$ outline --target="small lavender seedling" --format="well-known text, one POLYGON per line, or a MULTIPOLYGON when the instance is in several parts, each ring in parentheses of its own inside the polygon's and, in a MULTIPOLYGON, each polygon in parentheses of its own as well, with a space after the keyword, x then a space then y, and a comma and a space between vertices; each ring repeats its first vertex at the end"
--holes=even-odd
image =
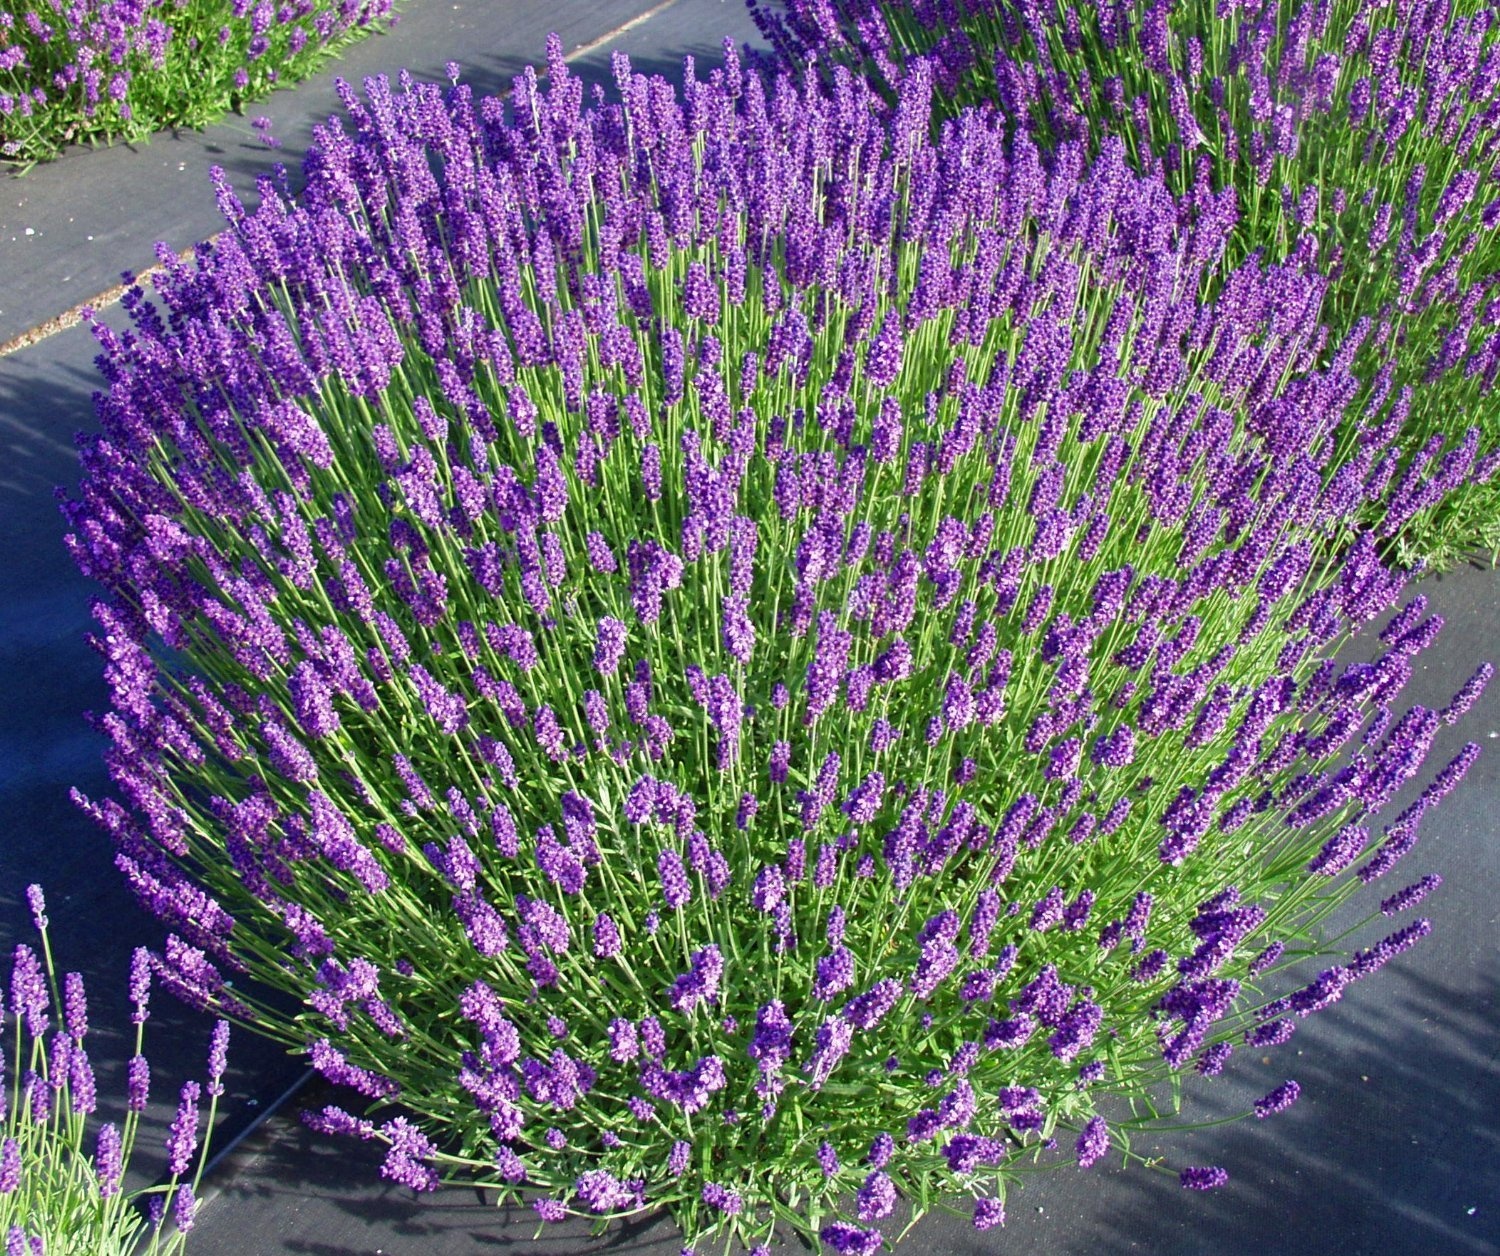
MULTIPOLYGON (((134 1050, 127 1069, 128 1087, 123 1122, 91 1120, 99 1107, 94 1072, 84 1041, 89 1031, 87 1000, 81 975, 68 971, 58 983, 41 887, 32 884, 26 894, 40 939, 41 956, 26 942, 15 945, 6 1012, 12 1023, 8 1097, 0 1133, 0 1231, 13 1253, 86 1253, 90 1256, 149 1256, 180 1252, 193 1223, 194 1195, 207 1160, 208 1137, 198 1144, 198 1084, 189 1082, 167 1141, 169 1178, 162 1184, 130 1191, 123 1186, 149 1093, 150 1073, 142 1049, 151 985, 151 959, 144 947, 135 951, 130 972, 134 1050), (165 1234, 161 1223, 170 1208, 176 1230, 165 1234)), ((208 1063, 210 1101, 206 1126, 211 1130, 225 1066, 229 1026, 218 1020, 213 1031, 208 1063)))

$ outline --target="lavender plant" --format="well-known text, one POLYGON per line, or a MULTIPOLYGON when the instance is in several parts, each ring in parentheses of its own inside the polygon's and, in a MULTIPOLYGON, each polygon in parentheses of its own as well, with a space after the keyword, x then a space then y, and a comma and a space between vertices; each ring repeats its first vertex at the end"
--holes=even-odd
MULTIPOLYGON (((1473 475, 1477 432, 1424 468, 1396 475, 1402 398, 1376 397, 1350 416, 1361 329, 1321 364, 1320 292, 1296 265, 1243 261, 1204 299, 1235 220, 1224 198, 1179 201, 1108 142, 1094 161, 1070 141, 1050 168, 993 113, 965 112, 932 138, 926 89, 905 88, 894 113, 844 71, 830 90, 743 73, 734 56, 682 94, 615 61, 619 102, 585 102, 553 39, 545 94, 528 71, 506 104, 427 84, 371 80, 317 136, 299 201, 268 178, 251 213, 218 176, 228 230, 127 297, 129 333, 95 324, 107 386, 68 513, 73 557, 106 591, 94 609, 113 709, 101 721, 119 799, 87 800, 137 895, 169 928, 161 975, 179 995, 282 1039, 371 1105, 312 1116, 315 1126, 386 1143, 385 1176, 418 1189, 480 1179, 552 1220, 668 1208, 690 1240, 721 1232, 756 1243, 779 1223, 842 1251, 873 1251, 900 1196, 919 1214, 954 1189, 976 1196, 975 1224, 997 1225, 1014 1165, 1065 1144, 1083 1166, 1127 1147, 1134 1103, 1185 1067, 1218 1072, 1236 1041, 1273 1042, 1426 933, 1423 919, 1307 980, 1320 920, 1412 850, 1423 814, 1464 775, 1472 745, 1381 833, 1374 820, 1488 678, 1482 670, 1446 712, 1395 709, 1402 685, 1441 625, 1416 598, 1386 624, 1369 662, 1336 665, 1330 651, 1395 607, 1406 575, 1380 563, 1367 509, 1400 523, 1473 475), (250 994, 245 976, 296 998, 294 1015, 250 994), (1362 435, 1343 463, 1334 433, 1351 421, 1362 435)), ((1184 1186, 1212 1187, 1225 1171, 1189 1165, 1184 1186)))
POLYGON ((55 156, 65 144, 87 140, 138 140, 166 127, 207 125, 248 101, 264 97, 276 86, 304 79, 340 48, 393 20, 391 0, 172 0, 22 0, 0 11, 0 160, 29 165, 55 156))
MULTIPOLYGON (((123 1123, 103 1122, 90 1138, 87 1127, 98 1106, 97 1085, 84 1040, 89 1030, 87 998, 81 974, 68 971, 58 987, 42 887, 31 885, 26 896, 41 941, 41 956, 25 942, 15 945, 8 1009, 13 1022, 9 1093, 0 1143, 0 1229, 10 1256, 151 1256, 181 1252, 196 1213, 196 1192, 207 1157, 208 1135, 198 1142, 200 1085, 187 1083, 166 1142, 168 1181, 130 1192, 124 1185, 150 1088, 150 1068, 141 1050, 152 981, 152 961, 146 947, 134 951, 129 986, 136 1043, 128 1067, 128 1093, 123 1123), (176 1230, 162 1232, 170 1208, 176 1230)), ((214 1027, 208 1060, 209 1130, 226 1068, 229 1024, 221 1019, 214 1027)))
MULTIPOLYGON (((926 0, 915 4, 856 0, 786 0, 774 7, 747 0, 782 64, 856 64, 890 93, 911 74, 932 78, 945 114, 982 101, 995 103, 1046 152, 1062 140, 1119 137, 1137 168, 1159 171, 1177 191, 1233 187, 1244 212, 1230 260, 1259 251, 1276 260, 1301 253, 1329 281, 1323 318, 1340 334, 1368 316, 1379 325, 1355 365, 1369 385, 1389 363, 1396 385, 1416 387, 1405 441, 1409 451, 1471 419, 1482 422, 1487 447, 1500 437, 1494 388, 1500 369, 1500 200, 1492 195, 1500 152, 1500 35, 1495 4, 1304 0, 1288 5, 1198 0, 1041 5, 993 0, 926 0)), ((1493 480, 1453 495, 1439 514, 1411 524, 1399 539, 1400 554, 1449 564, 1477 547, 1500 549, 1500 487, 1493 480)))

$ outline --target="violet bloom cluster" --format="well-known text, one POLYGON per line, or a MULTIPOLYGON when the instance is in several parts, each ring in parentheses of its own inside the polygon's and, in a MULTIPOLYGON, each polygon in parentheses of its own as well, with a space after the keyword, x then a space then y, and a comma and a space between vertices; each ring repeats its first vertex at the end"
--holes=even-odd
MULTIPOLYGON (((1075 143, 1051 164, 992 112, 965 113, 932 137, 928 84, 914 80, 889 113, 858 79, 762 81, 733 57, 676 93, 615 59, 617 96, 590 105, 552 40, 545 91, 528 71, 507 103, 433 85, 372 79, 317 136, 299 200, 268 179, 252 212, 219 180, 228 231, 127 298, 129 335, 96 325, 107 383, 69 517, 71 553, 103 590, 94 612, 112 709, 100 721, 117 798, 79 801, 110 835, 127 882, 169 930, 158 973, 182 998, 303 1036, 315 1067, 406 1114, 382 1127, 326 1112, 321 1125, 388 1144, 387 1177, 419 1187, 472 1175, 513 1196, 540 1187, 543 1219, 665 1205, 689 1232, 758 1235, 776 1197, 862 1191, 866 1218, 1040 1142, 1061 1113, 1083 1124, 1082 1163, 1108 1150, 1086 1090, 1187 1066, 1257 1020, 1239 986, 1290 916, 1264 906, 1296 893, 1312 915, 1410 854, 1421 818, 1469 765, 1461 755, 1415 810, 1383 830, 1376 815, 1437 744, 1440 715, 1418 707, 1375 730, 1441 625, 1414 603, 1391 619, 1404 582, 1357 519, 1449 491, 1473 471, 1472 442, 1420 475, 1398 478, 1385 401, 1367 403, 1353 449, 1330 440, 1359 389, 1351 363, 1369 328, 1332 340, 1316 319, 1322 291, 1293 263, 1228 266, 1219 296, 1200 296, 1235 224, 1226 200, 1177 198, 1110 141, 1092 159, 1075 143), (1369 661, 1335 663, 1332 650, 1371 622, 1389 621, 1369 661), (298 1019, 246 992, 249 975, 306 1004, 298 1019), (1339 564, 1315 561, 1328 538, 1345 545, 1339 564)), ((1290 999, 1283 1016, 1306 1015, 1421 937, 1411 926, 1290 999)), ((838 1221, 823 1236, 839 1250, 874 1250, 881 1231, 838 1221)))
MULTIPOLYGON (((984 0, 915 4, 863 0, 747 0, 778 66, 864 67, 890 97, 911 78, 931 82, 946 116, 979 102, 991 103, 1050 155, 1069 139, 1097 148, 1110 135, 1125 141, 1138 168, 1159 172, 1183 195, 1234 188, 1243 216, 1230 247, 1231 260, 1259 251, 1272 258, 1296 258, 1330 283, 1323 316, 1338 336, 1370 317, 1377 329, 1358 359, 1366 390, 1415 388, 1403 419, 1406 459, 1421 463, 1428 438, 1453 432, 1454 416, 1492 409, 1499 364, 1500 200, 1492 194, 1500 158, 1500 20, 1495 5, 1391 5, 1382 0, 1301 0, 1224 5, 1217 0, 1136 0, 1123 4, 1013 5, 984 0)), ((1439 510, 1393 518, 1405 552, 1450 560, 1476 544, 1491 548, 1500 537, 1493 450, 1484 478, 1439 510)))
MULTIPOLYGON (((48 915, 40 885, 26 889, 26 899, 41 940, 40 951, 25 941, 14 945, 6 1000, 0 1000, 0 1029, 13 1048, 0 1063, 7 1094, 0 1129, 0 1233, 6 1236, 7 1252, 134 1250, 143 1225, 141 1204, 149 1204, 161 1217, 170 1206, 181 1236, 192 1229, 196 1207, 192 1186, 207 1157, 207 1137, 200 1143, 202 1085, 186 1082, 165 1142, 169 1180, 163 1192, 126 1191, 124 1181, 149 1093, 150 1071, 141 1049, 152 984, 152 959, 144 947, 132 957, 129 985, 135 1027, 134 1053, 128 1061, 124 1120, 95 1122, 100 1100, 87 1040, 90 1030, 87 994, 81 974, 67 971, 59 982, 53 967, 48 915)), ((227 1067, 229 1025, 216 1021, 208 1049, 209 1126, 227 1067)), ((152 1251, 179 1252, 183 1239, 174 1237, 152 1251)))
MULTIPOLYGON (((21 0, 0 11, 0 158, 29 163, 53 156, 64 143, 87 138, 139 137, 172 125, 200 126, 218 119, 241 101, 267 95, 275 85, 298 81, 341 45, 393 22, 391 0, 301 0, 293 5, 266 0, 212 0, 208 3, 166 5, 130 0, 21 0)), ((264 132, 267 119, 255 119, 256 129, 264 132)))

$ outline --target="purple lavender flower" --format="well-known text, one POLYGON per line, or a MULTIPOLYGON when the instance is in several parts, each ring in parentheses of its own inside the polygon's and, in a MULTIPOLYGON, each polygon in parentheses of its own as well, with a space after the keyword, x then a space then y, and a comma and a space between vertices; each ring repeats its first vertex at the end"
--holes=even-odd
POLYGON ((781 784, 786 782, 789 768, 791 749, 790 743, 783 741, 778 741, 773 745, 769 760, 769 778, 772 784, 781 784))
POLYGON ((1003 1226, 1005 1222, 1005 1208, 1002 1200, 991 1197, 982 1197, 975 1200, 973 1211, 973 1224, 975 1229, 983 1231, 1003 1226))
POLYGON ((749 828, 759 808, 759 798, 753 793, 748 792, 741 795, 736 814, 735 824, 737 829, 743 832, 749 828))
POLYGON ((174 1196, 173 1211, 174 1222, 179 1232, 185 1235, 194 1227, 198 1204, 191 1183, 184 1183, 179 1186, 174 1196))
MULTIPOLYGON (((122 1141, 119 1127, 112 1122, 101 1125, 97 1138, 94 1162, 94 1170, 99 1183, 99 1191, 102 1199, 108 1199, 119 1193, 124 1166, 122 1141)), ((4 1189, 3 1155, 0 1155, 0 1190, 4 1189)))
POLYGON ((634 1199, 633 1193, 616 1177, 601 1168, 583 1172, 575 1183, 579 1198, 596 1214, 606 1214, 628 1207, 634 1199))
POLYGON ((1100 1160, 1109 1150, 1109 1138, 1107 1126, 1103 1118, 1096 1115, 1086 1123, 1078 1138, 1076 1146, 1076 1156, 1080 1168, 1088 1168, 1100 1160))
POLYGON ((304 1111, 301 1115, 302 1123, 316 1131, 324 1134, 353 1136, 368 1141, 375 1137, 375 1126, 370 1122, 356 1118, 346 1111, 334 1105, 327 1105, 318 1112, 304 1111))
POLYGON ((1030 926, 1033 931, 1045 932, 1062 921, 1066 902, 1066 896, 1061 886, 1055 886, 1049 893, 1036 903, 1031 917, 1030 926))
POLYGON ((814 1090, 821 1089, 848 1051, 852 1043, 854 1026, 850 1021, 841 1017, 826 1018, 815 1035, 815 1050, 804 1070, 810 1077, 809 1087, 814 1090))
POLYGON ((228 1022, 223 1020, 217 1020, 212 1031, 208 1061, 208 1077, 207 1093, 213 1096, 222 1096, 224 1089, 222 1080, 227 1064, 227 1054, 230 1030, 228 1022))
POLYGON ((724 971, 724 960, 717 946, 711 944, 693 953, 689 972, 678 976, 668 994, 669 1002, 676 1011, 688 1013, 700 1002, 714 1002, 718 997, 720 981, 724 971))
POLYGON ((68 972, 64 979, 64 1024, 68 1034, 79 1044, 88 1032, 86 993, 81 975, 75 972, 68 972))
POLYGON ((1197 1071, 1203 1076, 1217 1076, 1222 1072, 1233 1051, 1232 1045, 1226 1042, 1221 1042, 1212 1045, 1205 1050, 1197 1066, 1197 1071))
POLYGON ((744 597, 728 596, 721 601, 722 640, 725 651, 743 666, 749 666, 752 659, 756 634, 754 625, 749 613, 748 599, 744 597))
MULTIPOLYGON (((1343 970, 1345 981, 1366 977, 1431 933, 1431 922, 1423 917, 1383 939, 1375 947, 1355 952, 1347 968, 1343 970)), ((1307 997, 1297 1009, 1304 1015, 1325 1005, 1325 998, 1318 992, 1307 997)), ((1338 996, 1334 992, 1327 1002, 1338 996)))
POLYGON ((527 1178, 527 1171, 524 1163, 511 1147, 502 1145, 497 1154, 497 1169, 505 1181, 513 1183, 525 1182, 527 1178))
POLYGON ((1481 664, 1450 701, 1441 713, 1444 722, 1453 725, 1466 714, 1483 693, 1494 673, 1494 666, 1486 662, 1481 664))
POLYGON ((27 1033, 35 1040, 46 1036, 51 1022, 47 1014, 50 1002, 45 975, 40 962, 31 948, 22 943, 15 947, 11 981, 11 1000, 14 1011, 25 1020, 27 1033))
POLYGON ((35 929, 40 933, 45 933, 49 923, 46 910, 43 888, 37 884, 29 884, 25 891, 25 896, 35 929))
POLYGON ((302 731, 314 739, 321 739, 330 735, 340 727, 340 719, 332 704, 333 695, 322 674, 311 662, 305 661, 297 666, 288 681, 288 687, 296 717, 302 731))
POLYGON ((674 851, 668 849, 660 852, 657 863, 663 897, 668 908, 674 910, 684 907, 693 897, 686 870, 680 856, 674 851))
POLYGON ((149 1094, 150 1071, 148 1063, 142 1055, 137 1054, 131 1057, 127 1064, 127 1106, 130 1111, 139 1113, 145 1110, 149 1094))
POLYGON ((817 645, 813 661, 808 664, 806 676, 807 710, 805 721, 810 724, 831 707, 834 702, 853 640, 853 635, 837 627, 837 617, 826 611, 819 614, 817 645))
POLYGON ((618 930, 612 918, 606 913, 600 913, 595 919, 593 926, 594 954, 601 959, 609 959, 619 954, 622 946, 618 930))
POLYGON ((845 1222, 832 1222, 822 1227, 819 1233, 821 1241, 843 1256, 872 1256, 883 1247, 883 1237, 878 1229, 864 1229, 845 1222))
POLYGON ((150 953, 145 947, 138 947, 133 950, 129 978, 128 991, 130 1000, 133 1006, 132 1015, 132 1022, 138 1025, 144 1023, 148 1016, 151 976, 150 953))
POLYGON ((1381 912, 1387 916, 1395 915, 1421 902, 1428 894, 1442 884, 1442 878, 1436 874, 1429 874, 1385 899, 1381 904, 1381 912))
POLYGON ((806 843, 803 838, 795 837, 788 840, 786 857, 783 865, 786 881, 790 883, 802 882, 806 875, 806 843))
POLYGON ((955 912, 945 911, 930 919, 918 934, 921 952, 917 968, 908 987, 917 998, 927 998, 958 964, 961 955, 953 943, 961 923, 955 912))
POLYGON ((1291 1106, 1300 1095, 1300 1087, 1297 1082, 1289 1080, 1256 1101, 1253 1108, 1257 1119, 1264 1119, 1291 1106))
POLYGON ((870 824, 878 813, 886 791, 886 779, 883 773, 872 769, 851 792, 842 808, 854 825, 870 824))
POLYGON ((612 574, 618 570, 618 563, 614 553, 603 533, 593 529, 587 534, 586 543, 590 564, 595 572, 603 574, 612 574))
POLYGON ((1228 1173, 1220 1166, 1188 1166, 1181 1170, 1179 1177, 1182 1186, 1186 1189, 1204 1191, 1219 1188, 1228 1182, 1228 1173))
POLYGON ((816 964, 811 997, 821 1000, 829 1000, 853 984, 855 979, 855 968, 854 953, 840 944, 827 956, 820 958, 816 964))
POLYGON ((755 1031, 746 1053, 755 1060, 764 1080, 756 1085, 758 1090, 778 1074, 782 1065, 790 1058, 793 1036, 792 1023, 781 1000, 775 1000, 760 1007, 757 1015, 755 1031))
POLYGON ((1345 870, 1357 860, 1369 841, 1369 830, 1357 825, 1346 825, 1327 841, 1317 856, 1308 864, 1308 871, 1332 877, 1345 870))
POLYGON ((830 1143, 825 1141, 819 1144, 817 1152, 817 1159, 821 1170, 826 1179, 836 1176, 839 1171, 840 1165, 836 1151, 830 1143))
POLYGON ((1047 766, 1043 773, 1048 780, 1067 780, 1076 776, 1079 768, 1083 746, 1079 738, 1069 738, 1051 749, 1047 766))
POLYGON ((623 622, 606 616, 599 621, 593 665, 602 675, 610 675, 616 670, 624 654, 626 638, 626 626, 623 622))
POLYGON ((168 1158, 168 1172, 178 1177, 185 1172, 197 1143, 198 1102, 201 1090, 197 1082, 189 1081, 183 1086, 177 1112, 172 1122, 166 1143, 168 1158))
POLYGON ((875 1221, 889 1215, 894 1209, 898 1199, 896 1188, 891 1178, 878 1167, 867 1175, 863 1184, 856 1193, 856 1212, 859 1220, 867 1223, 875 1221))
POLYGON ((1135 760, 1136 748, 1134 730, 1128 725, 1122 725, 1112 733, 1101 737, 1095 744, 1092 753, 1093 761, 1101 765, 1112 768, 1122 768, 1130 765, 1135 760))

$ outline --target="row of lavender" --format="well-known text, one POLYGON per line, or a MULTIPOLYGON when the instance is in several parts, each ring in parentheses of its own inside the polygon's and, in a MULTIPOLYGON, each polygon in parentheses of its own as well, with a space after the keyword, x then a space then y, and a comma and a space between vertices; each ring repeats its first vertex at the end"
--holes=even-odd
MULTIPOLYGON (((1470 415, 1482 423, 1487 447, 1500 438, 1500 409, 1494 389, 1500 370, 1500 228, 1500 7, 1491 0, 1146 0, 1045 4, 989 0, 747 0, 780 66, 859 67, 890 97, 911 75, 932 79, 944 114, 981 102, 992 105, 1047 152, 1067 138, 1096 151, 1107 136, 1125 143, 1135 168, 1160 174, 1176 192, 1233 187, 1243 213, 1230 256, 1297 259, 1329 288, 1322 316, 1339 340, 1367 317, 1377 326, 1355 363, 1367 389, 1387 361, 1395 366, 1395 385, 1417 388, 1403 444, 1411 455, 1470 415)), ((1478 549, 1500 550, 1500 484, 1493 481, 1454 493, 1432 517, 1403 531, 1396 552, 1448 565, 1478 549)), ((1358 439, 1352 425, 1340 434, 1347 444, 1358 439)))
POLYGON ((117 0, 23 0, 0 11, 0 160, 29 164, 52 157, 69 142, 143 138, 170 126, 206 126, 239 105, 306 77, 342 45, 394 21, 389 0, 117 0))
MULTIPOLYGON (((764 77, 728 59, 680 94, 616 61, 617 99, 585 100, 553 40, 544 93, 528 72, 507 103, 433 85, 372 79, 317 136, 300 199, 269 179, 253 214, 220 182, 227 232, 128 297, 130 333, 99 326, 102 434, 83 440, 84 484, 66 507, 73 557, 105 590, 95 610, 113 709, 99 721, 118 798, 80 801, 114 839, 120 871, 169 930, 157 974, 179 996, 290 1043, 371 1107, 318 1113, 317 1127, 386 1143, 385 1175, 419 1189, 477 1179, 530 1202, 544 1221, 668 1208, 691 1242, 718 1232, 761 1246, 779 1224, 843 1251, 873 1252, 895 1207, 966 1191, 980 1228, 1001 1223, 1011 1164, 1056 1153, 1092 1166, 1140 1124, 1122 1105, 1185 1069, 1221 1073, 1238 1043, 1272 1046, 1430 929, 1412 918, 1340 965, 1306 971, 1318 922, 1366 884, 1387 917, 1408 912, 1438 880, 1383 883, 1478 753, 1472 744, 1395 817, 1379 818, 1489 679, 1484 666, 1443 711, 1398 705, 1403 685, 1442 627, 1379 555, 1393 537, 1496 469, 1474 429, 1408 457, 1402 445, 1420 389, 1358 366, 1381 325, 1323 323, 1329 287, 1306 257, 1238 256, 1236 194, 1200 184, 1178 195, 1114 139, 1042 148, 986 108, 933 124, 930 75, 910 75, 890 103, 852 74, 764 77), (1332 653, 1378 622, 1360 663, 1332 653)), ((1185 1166, 1185 1187, 1219 1185, 1221 1167, 1185 1166)), ((1296 1100, 1292 1080, 1255 1106, 1266 1117, 1296 1100)))

